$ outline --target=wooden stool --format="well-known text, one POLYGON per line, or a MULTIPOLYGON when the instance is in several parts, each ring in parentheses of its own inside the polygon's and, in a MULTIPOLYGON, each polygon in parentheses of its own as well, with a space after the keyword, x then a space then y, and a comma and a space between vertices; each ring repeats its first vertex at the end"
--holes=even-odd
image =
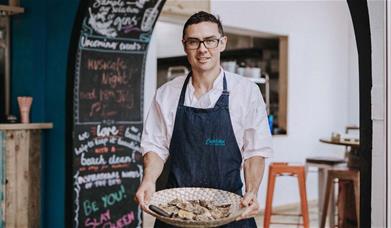
MULTIPOLYGON (((271 224, 272 206, 273 195, 274 191, 275 181, 276 177, 284 175, 297 176, 298 180, 300 197, 301 201, 301 216, 303 216, 303 224, 305 228, 309 228, 309 220, 307 200, 306 192, 305 173, 305 167, 297 165, 288 165, 288 163, 272 163, 269 167, 268 181, 266 203, 264 217, 264 228, 268 228, 271 224)), ((289 224, 287 223, 272 223, 275 224, 289 224)))
MULTIPOLYGON (((334 187, 333 183, 334 179, 338 179, 340 181, 344 180, 347 181, 352 181, 353 183, 355 202, 355 208, 357 220, 357 227, 361 227, 359 223, 360 217, 360 174, 358 170, 350 169, 347 168, 343 169, 339 169, 329 170, 328 173, 326 192, 324 197, 324 201, 322 213, 321 224, 321 228, 325 227, 326 220, 330 197, 331 192, 334 187)), ((331 215, 329 216, 333 216, 335 215, 331 215)))
MULTIPOLYGON (((321 224, 320 219, 322 215, 323 204, 325 192, 327 181, 327 176, 328 170, 334 169, 342 166, 346 166, 346 161, 341 158, 325 156, 315 156, 306 158, 306 172, 308 173, 309 167, 316 167, 318 170, 318 216, 319 228, 321 224)), ((331 193, 331 197, 330 204, 333 205, 335 204, 335 192, 333 187, 331 193)), ((329 216, 329 227, 334 227, 335 225, 334 216, 329 216)), ((335 206, 329 206, 329 214, 335 214, 335 206)))

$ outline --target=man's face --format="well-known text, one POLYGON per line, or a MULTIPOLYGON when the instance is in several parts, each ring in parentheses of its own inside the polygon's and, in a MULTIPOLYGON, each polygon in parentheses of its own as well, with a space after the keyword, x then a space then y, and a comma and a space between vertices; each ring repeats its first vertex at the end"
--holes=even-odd
POLYGON ((188 60, 191 65, 193 70, 198 71, 204 72, 214 70, 212 69, 220 68, 220 52, 224 51, 226 44, 227 38, 222 36, 219 32, 217 24, 210 22, 201 22, 201 23, 189 25, 186 29, 184 39, 183 41, 184 49, 187 55, 188 60), (200 41, 205 41, 205 43, 200 43, 199 47, 194 49, 192 48, 187 48, 185 42, 196 43, 198 39, 200 41), (217 41, 218 43, 217 47, 210 45, 217 41), (205 45, 209 45, 209 49, 205 45))

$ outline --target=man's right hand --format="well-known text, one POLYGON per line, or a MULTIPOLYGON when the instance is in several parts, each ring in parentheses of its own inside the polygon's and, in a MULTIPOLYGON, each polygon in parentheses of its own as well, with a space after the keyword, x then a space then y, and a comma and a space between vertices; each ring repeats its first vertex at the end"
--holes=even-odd
POLYGON ((148 211, 147 206, 153 194, 156 190, 156 181, 160 175, 162 171, 164 166, 164 161, 156 153, 152 152, 148 152, 143 156, 144 164, 144 174, 143 179, 136 193, 135 199, 144 211, 148 211))
POLYGON ((154 182, 143 180, 136 193, 136 198, 135 198, 138 203, 144 211, 148 210, 147 206, 152 196, 152 195, 156 190, 156 185, 154 182))

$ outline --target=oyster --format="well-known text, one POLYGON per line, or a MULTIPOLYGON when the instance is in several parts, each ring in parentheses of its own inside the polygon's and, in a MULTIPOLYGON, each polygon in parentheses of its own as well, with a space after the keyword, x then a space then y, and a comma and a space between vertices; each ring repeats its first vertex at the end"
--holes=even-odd
POLYGON ((160 205, 160 207, 168 213, 172 215, 173 215, 177 213, 178 213, 179 209, 175 206, 168 205, 164 206, 165 205, 160 205))
POLYGON ((194 206, 190 203, 190 202, 185 201, 181 202, 175 205, 178 207, 178 208, 186 211, 190 211, 190 212, 195 210, 194 206))
POLYGON ((177 204, 183 202, 182 200, 175 198, 177 199, 171 200, 173 201, 168 202, 168 205, 176 206, 177 204))
POLYGON ((189 200, 175 199, 165 204, 161 204, 160 207, 166 211, 171 214, 171 217, 178 218, 185 220, 204 221, 210 221, 227 217, 230 215, 230 210, 231 204, 217 204, 213 201, 201 200, 189 200))
POLYGON ((187 211, 183 210, 179 210, 177 215, 178 215, 179 218, 186 220, 193 220, 194 216, 195 217, 194 213, 187 211))

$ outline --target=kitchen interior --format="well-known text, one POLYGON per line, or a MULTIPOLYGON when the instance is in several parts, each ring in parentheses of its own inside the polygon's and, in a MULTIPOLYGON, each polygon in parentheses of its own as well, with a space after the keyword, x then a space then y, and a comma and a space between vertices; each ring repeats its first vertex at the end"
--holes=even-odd
MULTIPOLYGON (((329 227, 339 222, 338 217, 329 215, 345 209, 356 219, 354 203, 346 209, 339 199, 353 196, 352 186, 334 186, 328 211, 328 218, 321 219, 324 202, 318 202, 325 193, 326 186, 325 171, 320 171, 319 161, 313 158, 334 158, 326 161, 337 165, 355 167, 355 153, 360 142, 359 129, 360 118, 359 105, 358 56, 352 21, 346 1, 317 1, 313 2, 291 1, 189 1, 167 0, 154 31, 149 48, 144 84, 144 111, 148 109, 156 89, 165 82, 179 75, 186 74, 189 69, 181 44, 182 26, 188 16, 202 9, 220 16, 228 38, 228 48, 222 55, 222 65, 224 69, 244 76, 258 85, 266 102, 270 129, 273 136, 274 156, 266 161, 266 167, 258 198, 262 211, 256 219, 258 227, 263 227, 266 208, 269 167, 274 162, 286 162, 306 168, 306 191, 310 227, 318 227, 323 220, 329 227), (342 189, 345 196, 340 198, 337 193, 342 189)), ((10 0, 6 7, 0 6, 0 12, 10 12, 0 18, 0 71, 6 80, 0 80, 0 90, 9 92, 0 93, 0 100, 14 99, 12 104, 0 105, 0 112, 20 113, 16 97, 22 95, 35 97, 30 121, 43 123, 30 126, 36 141, 34 149, 41 152, 42 171, 41 198, 41 222, 43 227, 62 227, 64 223, 65 184, 64 165, 64 135, 66 67, 69 38, 73 21, 69 20, 77 10, 77 2, 59 1, 33 3, 25 1, 10 0), (32 29, 37 24, 48 26, 37 30, 32 29), (31 10, 24 13, 23 6, 31 10), (45 12, 51 6, 53 11, 45 12)), ((272 205, 272 212, 301 213, 299 182, 295 176, 277 177, 272 205)), ((297 227, 297 223, 303 223, 303 216, 283 216, 273 215, 271 219, 272 223, 287 222, 295 225, 273 225, 270 227, 297 227)), ((144 227, 150 227, 153 219, 146 217, 144 227)), ((19 116, 10 116, 9 122, 16 121, 19 116)), ((0 133, 8 127, 4 124, 0 124, 0 133)), ((20 164, 28 161, 15 157, 20 164)))

